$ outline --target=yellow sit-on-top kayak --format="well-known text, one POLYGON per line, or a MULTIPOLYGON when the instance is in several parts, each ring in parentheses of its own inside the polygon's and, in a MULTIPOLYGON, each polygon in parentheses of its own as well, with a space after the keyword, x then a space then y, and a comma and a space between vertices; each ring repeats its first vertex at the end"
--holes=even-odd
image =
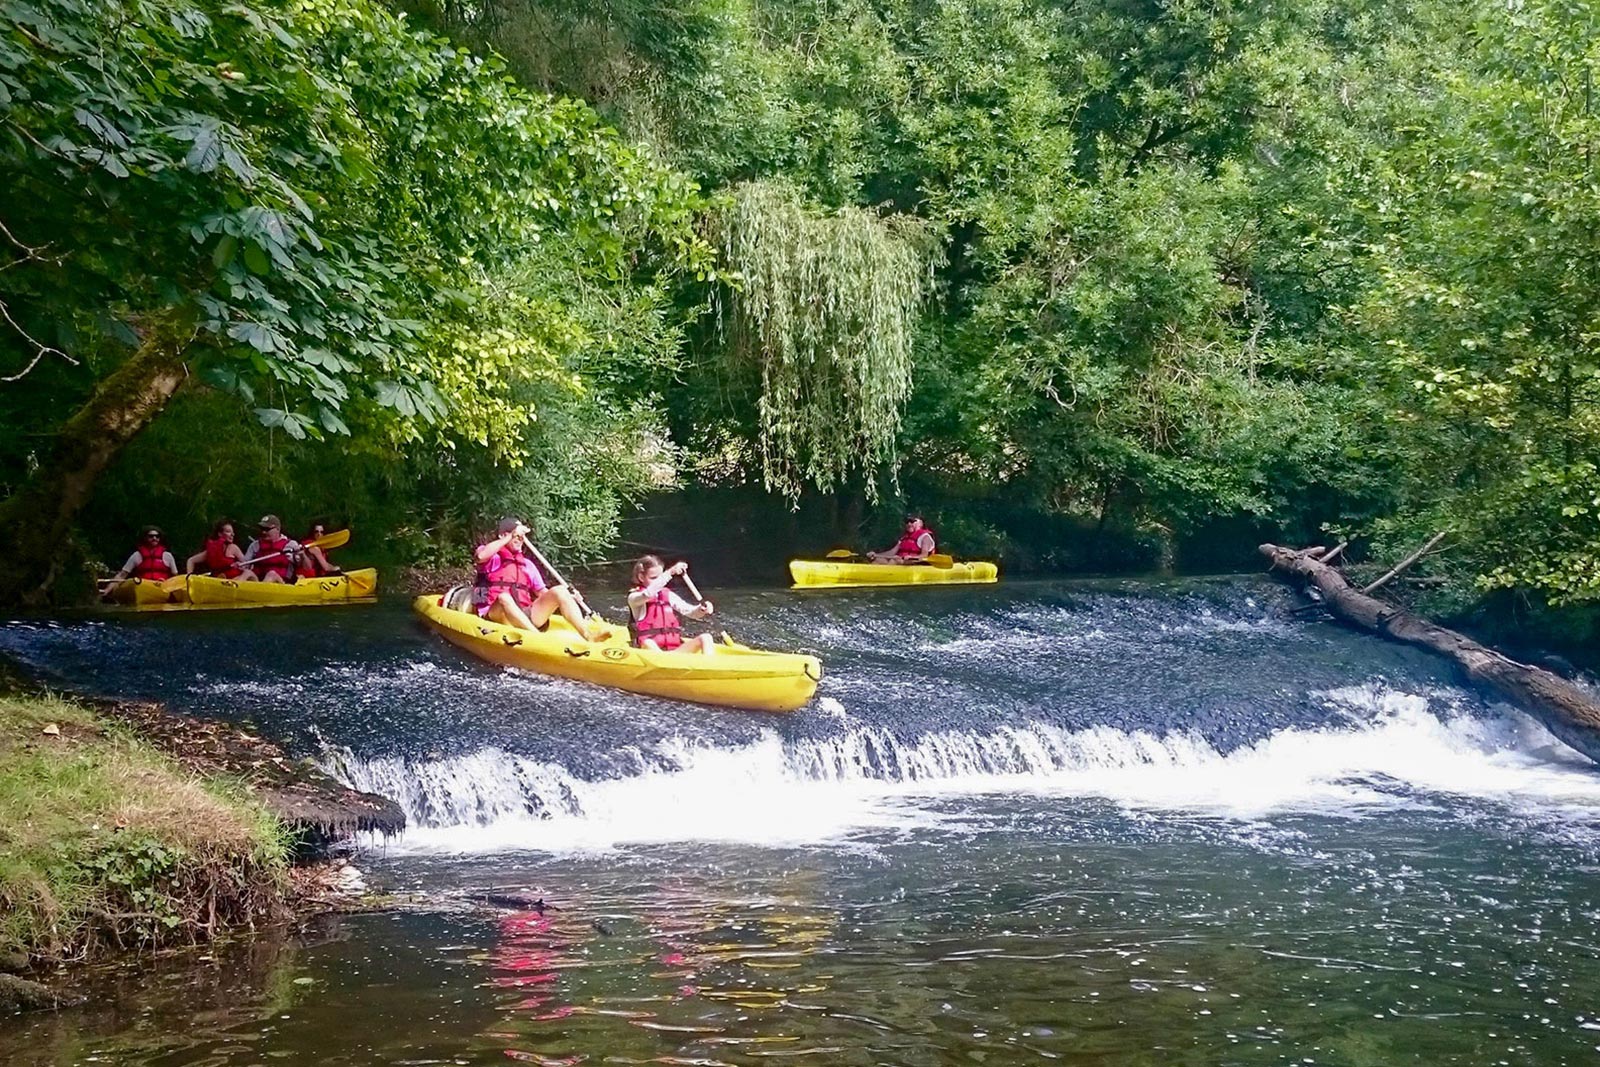
POLYGON ((997 581, 999 571, 995 563, 982 561, 951 562, 947 565, 925 564, 884 564, 852 562, 836 560, 793 560, 788 563, 795 587, 850 587, 940 584, 992 583, 997 581))
POLYGON ((604 642, 584 643, 562 617, 552 618, 544 632, 531 632, 479 618, 469 607, 469 593, 426 594, 414 600, 414 609, 448 641, 492 663, 669 699, 756 711, 785 712, 799 709, 812 698, 822 674, 821 662, 815 656, 764 651, 744 646, 725 637, 714 654, 654 651, 632 647, 625 627, 617 627, 604 642))
POLYGON ((336 603, 375 596, 377 581, 376 569, 368 568, 320 578, 302 578, 293 584, 235 580, 193 574, 187 578, 187 593, 190 603, 198 607, 305 606, 336 603))
POLYGON ((121 582, 110 592, 110 598, 113 602, 143 610, 164 609, 176 601, 182 604, 187 598, 183 596, 184 584, 182 576, 158 581, 132 577, 121 582))

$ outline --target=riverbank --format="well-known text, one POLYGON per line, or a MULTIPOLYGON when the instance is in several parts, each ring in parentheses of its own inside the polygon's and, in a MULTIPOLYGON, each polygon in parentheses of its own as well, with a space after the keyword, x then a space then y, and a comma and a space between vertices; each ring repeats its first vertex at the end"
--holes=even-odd
MULTIPOLYGON (((236 725, 175 713, 150 702, 76 701, 37 690, 8 670, 0 697, 0 972, 27 972, 121 952, 202 941, 284 919, 351 907, 365 896, 359 873, 342 861, 323 863, 332 845, 355 831, 397 832, 405 820, 391 801, 347 789, 306 761, 290 761, 277 746, 236 725)), ((0 995, 2 1009, 57 1006, 63 999, 58 991, 6 976, 0 995)))
POLYGON ((121 725, 80 704, 54 696, 11 693, 0 697, 0 953, 13 963, 41 964, 85 959, 107 951, 210 938, 226 930, 270 920, 285 911, 292 840, 286 825, 239 784, 195 775, 121 725))

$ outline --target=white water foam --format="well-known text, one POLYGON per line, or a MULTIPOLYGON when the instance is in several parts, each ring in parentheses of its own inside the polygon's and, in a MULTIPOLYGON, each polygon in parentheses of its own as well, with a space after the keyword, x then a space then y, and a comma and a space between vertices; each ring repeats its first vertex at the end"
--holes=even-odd
POLYGON ((1511 711, 1488 718, 1451 713, 1449 694, 1406 694, 1372 685, 1316 694, 1347 715, 1340 727, 1282 729, 1254 744, 1224 754, 1193 732, 1154 733, 1098 727, 1074 731, 1039 723, 987 731, 945 731, 905 741, 884 730, 850 725, 836 737, 785 741, 770 730, 751 743, 729 748, 675 738, 624 756, 634 767, 618 777, 590 781, 563 768, 491 748, 460 757, 422 762, 332 757, 329 766, 353 786, 394 797, 406 811, 412 827, 396 844, 406 850, 487 851, 515 848, 559 851, 601 849, 634 843, 709 840, 785 845, 841 841, 858 831, 907 828, 941 821, 934 800, 968 793, 1102 798, 1134 811, 1189 813, 1235 820, 1258 820, 1285 813, 1311 812, 1352 817, 1466 797, 1516 810, 1600 824, 1600 778, 1590 760, 1565 747, 1530 719, 1511 711))

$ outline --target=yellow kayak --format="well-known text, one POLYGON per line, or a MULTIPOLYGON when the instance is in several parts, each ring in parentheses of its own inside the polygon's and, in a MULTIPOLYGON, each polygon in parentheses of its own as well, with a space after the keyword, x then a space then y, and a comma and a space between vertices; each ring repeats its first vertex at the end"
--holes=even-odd
POLYGON ((199 607, 303 606, 336 603, 372 597, 376 592, 377 574, 376 569, 368 568, 320 578, 303 578, 292 584, 234 580, 202 575, 188 575, 186 586, 189 603, 199 607))
POLYGON ((790 560, 789 567, 795 587, 848 587, 986 583, 997 582, 998 570, 996 563, 983 561, 953 562, 946 566, 927 564, 887 564, 863 563, 834 560, 790 560))
POLYGON ((560 617, 553 618, 544 632, 530 632, 479 618, 474 611, 445 607, 446 595, 432 594, 416 598, 413 608, 448 641, 489 662, 669 699, 757 711, 786 712, 800 708, 813 696, 823 671, 815 656, 762 651, 726 639, 712 656, 683 652, 658 652, 631 647, 625 627, 617 627, 605 642, 587 643, 578 639, 574 630, 560 617))
POLYGON ((182 590, 182 577, 161 581, 147 580, 134 577, 122 581, 111 592, 110 599, 116 603, 144 610, 164 608, 173 602, 174 581, 177 589, 182 590))

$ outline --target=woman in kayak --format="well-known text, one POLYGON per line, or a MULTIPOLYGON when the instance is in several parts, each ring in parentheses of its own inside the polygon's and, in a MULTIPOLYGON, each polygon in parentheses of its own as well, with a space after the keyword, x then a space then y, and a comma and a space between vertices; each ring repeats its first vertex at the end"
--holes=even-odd
POLYGON ((683 639, 681 618, 709 618, 715 609, 709 600, 693 606, 667 588, 673 577, 687 573, 687 564, 681 561, 665 569, 662 560, 655 555, 645 555, 635 563, 633 571, 634 588, 627 594, 630 613, 629 627, 635 646, 656 651, 681 651, 711 654, 716 650, 711 634, 702 634, 687 641, 683 639))
POLYGON ((530 530, 519 520, 507 517, 499 523, 496 537, 477 548, 475 554, 477 573, 474 583, 474 603, 479 616, 499 623, 533 631, 543 630, 553 614, 559 612, 578 634, 591 641, 602 641, 611 634, 599 621, 591 628, 571 591, 563 585, 549 587, 538 567, 524 552, 530 530))
POLYGON ((269 583, 292 584, 296 579, 296 565, 301 552, 299 543, 281 534, 281 521, 274 514, 263 515, 258 524, 258 536, 248 547, 244 556, 244 563, 253 570, 258 580, 269 583))
POLYGON ((202 550, 189 557, 186 562, 185 574, 196 574, 196 568, 203 566, 205 573, 214 577, 246 581, 256 580, 256 574, 243 568, 244 554, 235 542, 235 532, 233 522, 223 519, 214 524, 212 534, 206 541, 202 550))
POLYGON ((905 516, 905 530, 897 544, 892 548, 881 552, 869 553, 869 558, 875 563, 900 564, 913 564, 925 561, 935 550, 936 544, 933 532, 925 526, 921 514, 909 513, 905 516))
POLYGON ((301 544, 301 554, 296 569, 298 578, 312 579, 343 574, 342 569, 328 560, 327 551, 313 543, 327 535, 326 525, 321 522, 313 522, 301 544))
POLYGON ((142 530, 134 551, 111 580, 102 595, 109 598, 122 583, 131 576, 144 581, 160 582, 175 575, 178 571, 175 559, 165 544, 162 532, 158 527, 148 526, 142 530))

